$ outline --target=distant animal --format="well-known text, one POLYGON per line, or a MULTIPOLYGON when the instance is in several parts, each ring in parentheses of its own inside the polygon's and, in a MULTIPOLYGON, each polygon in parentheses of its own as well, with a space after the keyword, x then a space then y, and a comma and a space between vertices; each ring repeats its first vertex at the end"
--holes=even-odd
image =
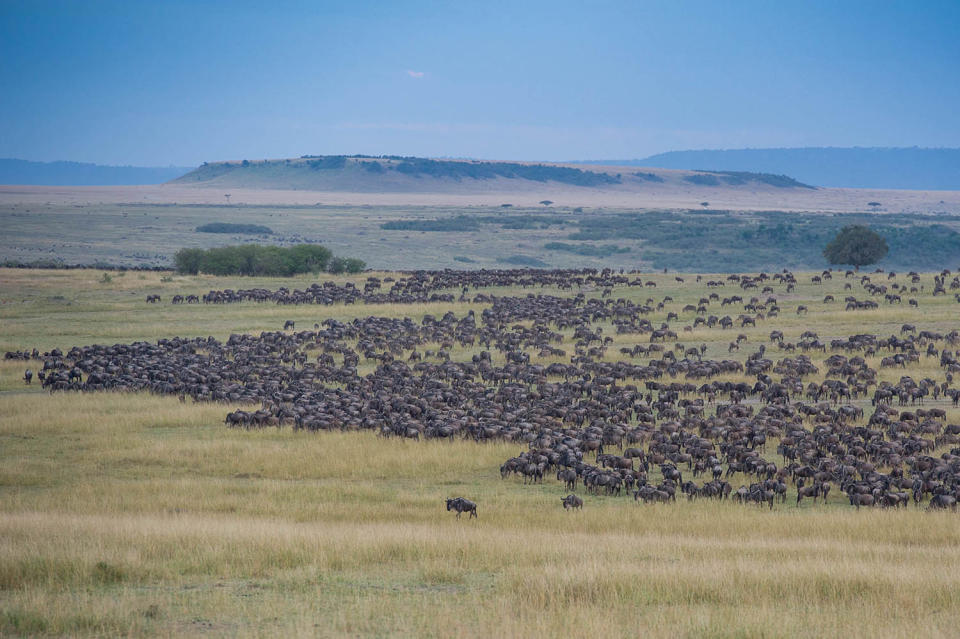
POLYGON ((574 509, 582 509, 583 504, 583 500, 577 496, 573 494, 569 494, 561 500, 565 510, 574 509))
POLYGON ((477 512, 477 505, 473 502, 462 497, 459 497, 451 499, 446 499, 446 505, 447 511, 455 511, 457 515, 458 520, 463 512, 468 512, 470 517, 478 517, 477 512))
POLYGON ((27 385, 29 385, 32 383, 33 373, 31 369, 27 369, 24 374, 24 380, 27 385))
POLYGON ((283 330, 291 329, 295 329, 295 322, 292 320, 288 320, 284 323, 283 330))

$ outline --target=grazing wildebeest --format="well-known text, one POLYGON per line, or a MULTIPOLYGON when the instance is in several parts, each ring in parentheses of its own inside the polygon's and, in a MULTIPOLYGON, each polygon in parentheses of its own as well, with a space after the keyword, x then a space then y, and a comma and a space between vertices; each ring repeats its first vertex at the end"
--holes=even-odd
POLYGON ((295 329, 295 321, 291 320, 286 320, 283 327, 283 330, 291 329, 295 329))
POLYGON ((937 494, 932 497, 928 507, 930 509, 950 509, 956 511, 957 507, 957 499, 953 495, 945 494, 937 494))
POLYGON ((572 489, 576 488, 577 475, 576 471, 572 469, 562 469, 557 472, 557 479, 564 481, 567 488, 572 489))
POLYGON ((457 515, 458 520, 463 512, 468 512, 470 517, 478 517, 477 512, 477 505, 471 501, 461 497, 459 497, 452 499, 446 499, 446 505, 447 511, 456 511, 457 515))
MULTIPOLYGON (((629 283, 622 273, 511 270, 475 272, 425 272, 395 279, 388 294, 371 277, 367 287, 320 282, 303 291, 257 289, 210 291, 202 303, 275 302, 279 304, 416 304, 442 300, 435 291, 466 288, 548 285, 584 291, 575 298, 540 294, 498 297, 479 294, 471 301, 485 307, 461 317, 449 310, 442 318, 426 315, 420 320, 370 316, 346 322, 328 319, 299 334, 291 330, 232 335, 225 342, 212 338, 174 338, 128 344, 82 346, 48 353, 8 352, 4 359, 39 360, 37 378, 49 390, 148 392, 242 407, 225 416, 228 426, 251 428, 288 425, 313 432, 369 430, 397 441, 437 438, 519 443, 530 449, 501 466, 501 477, 521 473, 526 484, 540 484, 550 472, 573 493, 580 477, 589 491, 614 495, 636 489, 635 500, 671 502, 676 490, 700 497, 721 497, 732 492, 722 475, 755 475, 758 483, 735 493, 738 500, 759 505, 783 502, 788 480, 798 480, 798 499, 826 499, 832 481, 858 505, 903 505, 904 471, 918 477, 917 501, 951 509, 960 483, 960 425, 948 424, 944 409, 892 410, 893 397, 904 407, 944 396, 960 404, 960 389, 950 387, 960 370, 960 330, 945 336, 903 324, 898 338, 863 333, 829 340, 830 358, 815 332, 807 329, 796 344, 784 340, 783 331, 771 330, 769 340, 785 351, 811 351, 812 357, 764 358, 764 347, 740 361, 709 359, 704 346, 655 343, 676 340, 676 332, 643 317, 655 311, 676 319, 664 304, 613 299, 616 286, 646 286, 640 277, 629 283), (776 440, 785 465, 781 470, 762 457, 767 440, 776 440), (846 402, 867 397, 872 385, 875 412, 863 426, 863 410, 846 402), (681 481, 683 464, 696 476, 712 474, 714 481, 703 486, 681 481), (929 379, 877 375, 879 367, 904 369, 929 379), (572 331, 576 355, 569 364, 560 348, 572 331), (661 486, 646 485, 651 466, 665 478, 661 486), (939 359, 942 372, 919 362, 923 353, 939 359), (603 332, 600 323, 627 337, 625 343, 603 332), (358 371, 361 356, 379 365, 358 371), (628 444, 621 457, 603 453, 628 444), (583 463, 593 451, 597 467, 583 463), (586 294, 603 289, 605 300, 586 294), (470 355, 477 345, 490 349, 470 355)), ((689 328, 731 328, 735 319, 706 314, 713 308, 745 302, 711 293, 681 312, 698 315, 689 328)), ((777 299, 750 299, 738 321, 773 317, 777 299)), ((768 277, 731 276, 745 291, 768 277)), ((885 293, 865 278, 859 285, 873 297, 885 293)), ((786 271, 772 278, 789 289, 795 279, 786 271)), ((713 329, 711 350, 720 351, 722 333, 713 329)), ((731 354, 748 336, 743 332, 727 345, 731 354)), ((960 275, 953 286, 940 275, 940 288, 960 289, 960 275)), ((196 296, 176 296, 174 303, 192 303, 196 296)), ((855 311, 872 307, 849 297, 855 311)))
POLYGON ((797 483, 797 496, 796 505, 799 507, 803 498, 812 498, 815 504, 817 498, 821 493, 821 487, 818 481, 810 486, 805 486, 802 478, 797 483))
POLYGON ((577 496, 573 494, 569 494, 561 500, 565 510, 571 509, 582 509, 583 504, 583 500, 577 496))

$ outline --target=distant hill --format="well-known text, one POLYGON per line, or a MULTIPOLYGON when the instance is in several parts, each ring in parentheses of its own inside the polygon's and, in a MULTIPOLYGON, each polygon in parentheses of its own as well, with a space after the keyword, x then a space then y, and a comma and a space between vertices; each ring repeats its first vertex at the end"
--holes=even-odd
POLYGON ((786 176, 736 171, 635 171, 628 167, 595 166, 588 169, 564 164, 431 159, 393 156, 305 156, 293 159, 239 161, 208 163, 176 179, 173 183, 203 186, 362 192, 440 192, 445 193, 508 192, 543 188, 547 183, 566 188, 645 192, 666 188, 772 188, 777 189, 814 188, 786 176))
POLYGON ((38 162, 16 159, 0 159, 0 184, 17 185, 78 186, 112 186, 162 184, 178 177, 192 169, 188 167, 152 167, 110 166, 64 161, 38 162))
POLYGON ((635 160, 602 160, 581 163, 590 164, 654 167, 674 169, 701 169, 715 171, 748 171, 790 175, 802 182, 827 187, 928 190, 960 190, 960 148, 851 148, 811 147, 796 148, 673 151, 635 160))

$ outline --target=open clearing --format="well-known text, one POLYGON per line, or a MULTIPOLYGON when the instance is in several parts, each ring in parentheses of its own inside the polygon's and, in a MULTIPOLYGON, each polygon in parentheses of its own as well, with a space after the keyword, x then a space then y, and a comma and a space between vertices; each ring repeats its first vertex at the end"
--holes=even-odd
MULTIPOLYGON (((560 509, 563 485, 549 476, 542 485, 524 485, 517 476, 500 479, 499 464, 526 448, 522 443, 383 439, 370 432, 304 432, 286 428, 230 429, 222 423, 232 404, 181 402, 174 396, 119 393, 48 393, 20 381, 27 362, 1 361, 0 374, 0 635, 317 636, 587 636, 610 635, 874 637, 954 636, 960 617, 960 527, 957 514, 916 508, 854 510, 836 486, 827 505, 793 505, 793 499, 769 509, 704 499, 666 504, 639 504, 629 497, 579 493, 586 501, 582 514, 560 509), (444 509, 444 498, 465 495, 479 503, 479 519, 458 521, 444 509)), ((270 303, 170 305, 170 296, 228 288, 306 288, 314 279, 257 280, 178 276, 162 282, 163 273, 114 273, 108 283, 99 271, 21 271, 0 269, 0 351, 199 336, 276 331, 290 318, 300 325, 371 315, 393 317, 480 313, 484 303, 314 305, 280 306, 270 303), (161 304, 145 304, 147 294, 161 294, 161 304)), ((825 341, 863 332, 896 335, 904 322, 944 333, 957 328, 954 296, 931 296, 933 275, 923 274, 918 309, 904 304, 846 312, 842 303, 822 304, 823 295, 845 296, 842 273, 818 286, 799 273, 796 291, 776 287, 782 314, 741 330, 698 329, 679 338, 687 344, 706 344, 705 358, 743 360, 762 343, 773 360, 782 358, 766 337, 776 327, 792 342, 811 329, 825 341), (727 344, 740 331, 748 337, 740 352, 727 354, 727 344), (794 313, 798 303, 810 307, 807 316, 794 313)), ((639 302, 671 296, 670 310, 694 303, 710 291, 690 275, 682 285, 671 275, 642 275, 657 287, 617 287, 611 295, 639 302)), ((936 358, 923 358, 904 369, 879 368, 879 381, 944 376, 936 358)), ((480 289, 489 295, 571 294, 538 288, 480 289)), ((605 359, 618 360, 618 347, 647 341, 643 335, 617 336, 605 359)), ((960 421, 960 411, 941 399, 925 405, 946 409, 948 423, 960 421)), ((451 359, 463 360, 477 349, 455 347, 451 359)), ((764 456, 781 464, 771 441, 764 456)), ((812 352, 811 359, 822 368, 825 354, 812 352)), ((358 374, 369 373, 375 364, 362 363, 358 374)), ((650 317, 658 325, 668 308, 650 317)), ((695 317, 686 312, 677 327, 695 317)))

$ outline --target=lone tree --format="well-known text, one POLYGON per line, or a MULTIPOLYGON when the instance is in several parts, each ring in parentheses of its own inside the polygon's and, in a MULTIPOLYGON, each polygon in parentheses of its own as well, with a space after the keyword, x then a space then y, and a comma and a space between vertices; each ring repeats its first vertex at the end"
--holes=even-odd
POLYGON ((553 201, 549 200, 541 200, 539 203, 544 206, 548 207, 554 203, 553 201))
POLYGON ((830 264, 848 264, 858 267, 876 263, 888 254, 888 246, 884 238, 866 226, 859 225, 845 226, 827 245, 823 250, 823 254, 830 264))

